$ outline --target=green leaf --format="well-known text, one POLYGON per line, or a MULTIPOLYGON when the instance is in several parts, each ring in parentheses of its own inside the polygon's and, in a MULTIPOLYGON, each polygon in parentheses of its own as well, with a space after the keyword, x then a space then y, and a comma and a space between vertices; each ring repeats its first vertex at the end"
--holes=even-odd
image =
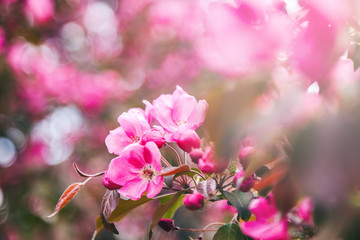
POLYGON ((244 239, 244 236, 241 231, 237 223, 231 223, 229 224, 224 225, 218 229, 213 238, 213 240, 240 240, 244 239))
POLYGON ((177 192, 170 200, 165 203, 159 205, 157 209, 156 209, 152 219, 152 223, 150 229, 151 230, 153 230, 158 223, 161 218, 163 218, 164 215, 168 210, 177 200, 186 190, 182 190, 182 191, 177 192))
MULTIPOLYGON (((142 196, 142 198, 136 201, 119 199, 119 201, 116 207, 112 213, 110 215, 108 221, 112 223, 115 222, 119 221, 123 218, 132 210, 139 206, 148 202, 152 200, 166 198, 164 197, 169 197, 175 195, 175 193, 172 193, 168 194, 160 195, 152 199, 147 198, 146 196, 142 196)), ((95 226, 96 230, 96 234, 100 232, 104 227, 103 223, 100 217, 100 216, 96 218, 95 226)))
POLYGON ((151 240, 152 238, 153 232, 154 231, 150 230, 148 235, 148 239, 151 240))
POLYGON ((226 198, 231 204, 234 208, 235 207, 238 212, 239 218, 240 216, 243 220, 247 220, 250 218, 251 214, 252 213, 248 210, 248 206, 253 196, 250 192, 245 193, 241 192, 240 191, 235 194, 236 193, 225 191, 223 191, 223 193, 226 198))
POLYGON ((137 207, 150 201, 154 199, 150 199, 145 196, 142 196, 140 199, 135 201, 131 200, 127 200, 119 199, 118 205, 110 215, 108 221, 111 222, 116 222, 120 220, 128 214, 129 212, 137 207))
POLYGON ((178 208, 179 209, 182 205, 184 196, 180 196, 174 203, 166 212, 163 216, 162 218, 167 218, 172 219, 174 215, 178 208))

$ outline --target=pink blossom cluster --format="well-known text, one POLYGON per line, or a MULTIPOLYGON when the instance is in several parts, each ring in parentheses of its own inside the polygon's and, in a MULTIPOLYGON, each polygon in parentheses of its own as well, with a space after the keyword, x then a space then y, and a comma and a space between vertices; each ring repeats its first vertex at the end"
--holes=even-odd
POLYGON ((164 180, 161 174, 161 154, 159 150, 166 142, 176 142, 179 147, 187 152, 200 147, 200 139, 195 130, 204 122, 206 111, 208 106, 205 100, 196 101, 196 99, 185 92, 181 87, 177 86, 176 90, 171 94, 162 95, 152 102, 144 101, 146 106, 145 110, 139 109, 132 109, 120 115, 118 119, 120 126, 110 132, 105 141, 108 151, 119 156, 111 161, 109 168, 106 172, 103 181, 104 185, 109 189, 117 189, 120 194, 133 200, 139 199, 146 190, 146 195, 151 198, 157 195, 162 189, 164 180))

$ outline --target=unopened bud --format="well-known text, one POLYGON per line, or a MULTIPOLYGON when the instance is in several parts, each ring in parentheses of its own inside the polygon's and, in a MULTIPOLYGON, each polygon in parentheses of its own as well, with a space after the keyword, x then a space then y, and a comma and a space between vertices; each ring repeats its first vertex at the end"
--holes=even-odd
POLYGON ((254 186, 255 182, 255 180, 253 176, 250 176, 246 178, 244 178, 245 171, 239 171, 241 172, 237 172, 234 177, 234 183, 235 187, 239 189, 239 190, 243 192, 247 192, 254 186))
POLYGON ((177 144, 183 151, 188 152, 192 152, 190 151, 194 148, 199 148, 201 144, 201 141, 199 137, 195 131, 193 130, 187 130, 185 131, 176 133, 173 137, 177 144))
POLYGON ((183 203, 189 210, 197 210, 201 209, 204 203, 204 196, 202 194, 198 193, 193 193, 188 195, 184 198, 183 203))
POLYGON ((107 174, 107 171, 106 171, 103 177, 103 181, 102 181, 104 186, 108 189, 111 190, 119 189, 121 186, 115 183, 110 180, 107 174))
POLYGON ((172 219, 166 218, 162 218, 164 219, 160 219, 160 222, 159 220, 158 224, 161 228, 167 232, 169 232, 176 229, 175 224, 174 226, 174 221, 172 219))
POLYGON ((197 148, 195 149, 193 149, 189 154, 192 161, 192 162, 197 163, 198 163, 199 159, 203 156, 203 151, 201 149, 197 148))

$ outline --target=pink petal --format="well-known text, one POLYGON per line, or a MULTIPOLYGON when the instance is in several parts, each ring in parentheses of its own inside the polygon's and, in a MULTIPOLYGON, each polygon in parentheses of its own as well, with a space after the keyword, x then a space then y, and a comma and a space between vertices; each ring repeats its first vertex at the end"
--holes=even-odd
POLYGON ((208 103, 204 100, 200 100, 198 104, 197 104, 195 108, 191 113, 188 119, 188 124, 192 125, 192 129, 195 130, 204 122, 206 114, 208 107, 208 103))
POLYGON ((162 94, 159 98, 153 101, 153 118, 158 121, 165 130, 169 132, 174 132, 177 130, 177 126, 174 122, 171 117, 172 111, 172 105, 170 105, 172 100, 167 97, 169 96, 163 95, 162 94))
POLYGON ((138 169, 140 169, 146 165, 146 163, 144 157, 144 146, 143 146, 139 144, 134 144, 127 147, 120 156, 120 157, 126 161, 130 164, 138 169))
POLYGON ((188 94, 178 85, 177 85, 175 90, 172 95, 172 98, 177 98, 184 94, 188 94))
POLYGON ((144 149, 144 158, 146 162, 154 167, 156 171, 161 171, 161 154, 158 148, 154 142, 147 142, 144 149))
POLYGON ((251 201, 251 202, 249 205, 249 210, 254 214, 255 214, 257 220, 261 220, 270 218, 276 215, 277 211, 273 202, 271 196, 269 198, 261 197, 255 199, 251 201))
POLYGON ((140 169, 136 167, 128 162, 127 159, 121 157, 117 157, 112 160, 107 171, 107 178, 112 182, 118 185, 123 186, 126 182, 131 180, 137 177, 139 170, 140 169))
POLYGON ((127 135, 135 141, 142 136, 144 132, 150 129, 150 126, 143 114, 138 111, 133 111, 129 111, 124 113, 119 116, 118 121, 124 130, 127 135))
POLYGON ((243 222, 239 225, 241 229, 244 234, 256 239, 269 240, 286 240, 288 239, 287 230, 287 223, 285 218, 284 218, 279 221, 275 221, 271 222, 267 221, 263 222, 261 221, 243 222))
POLYGON ((140 178, 136 178, 132 180, 127 182, 126 183, 122 188, 118 190, 119 194, 129 198, 132 200, 136 200, 140 199, 143 193, 144 193, 148 186, 148 181, 140 178))
POLYGON ((151 180, 153 181, 150 181, 147 191, 147 196, 148 198, 152 198, 156 196, 161 190, 163 186, 164 181, 163 177, 159 176, 156 177, 151 180))
POLYGON ((173 120, 175 123, 180 124, 185 123, 188 119, 189 115, 192 113, 195 108, 197 104, 197 102, 195 98, 194 97, 187 94, 184 94, 176 98, 174 98, 173 107, 171 116, 173 120))
POLYGON ((108 149, 109 153, 113 153, 119 155, 121 154, 125 147, 126 147, 130 144, 131 144, 130 138, 129 138, 121 127, 119 127, 115 129, 109 132, 111 133, 106 137, 105 142, 106 145, 108 149))

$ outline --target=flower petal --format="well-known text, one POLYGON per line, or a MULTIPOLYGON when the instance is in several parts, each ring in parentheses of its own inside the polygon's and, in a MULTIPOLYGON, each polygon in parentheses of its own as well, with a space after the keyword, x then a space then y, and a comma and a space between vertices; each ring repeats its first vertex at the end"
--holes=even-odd
POLYGON ((140 178, 136 178, 132 180, 127 182, 126 183, 122 188, 118 190, 119 194, 129 198, 132 200, 136 200, 140 199, 143 193, 144 193, 148 186, 148 181, 140 178))
POLYGON ((138 168, 128 162, 127 159, 121 157, 117 157, 112 160, 107 171, 107 178, 112 182, 118 185, 123 186, 126 182, 131 180, 137 177, 139 170, 138 168))
POLYGON ((113 153, 119 155, 121 154, 125 147, 126 147, 130 144, 131 144, 130 138, 129 138, 121 127, 119 127, 115 129, 109 132, 111 133, 106 137, 105 142, 106 145, 108 149, 109 153, 113 153))
POLYGON ((204 100, 200 100, 189 116, 188 119, 187 123, 192 126, 193 131, 194 130, 196 129, 204 122, 206 114, 208 107, 208 103, 204 100))
POLYGON ((279 221, 274 221, 270 222, 266 221, 260 221, 242 222, 240 225, 241 229, 244 234, 256 239, 269 240, 286 240, 288 239, 287 230, 287 223, 285 218, 284 218, 279 221))
POLYGON ((158 148, 154 142, 147 142, 144 149, 144 158, 146 162, 154 167, 156 171, 160 172, 161 170, 161 154, 158 148))
POLYGON ((128 137, 132 139, 134 141, 138 141, 141 136, 142 136, 144 132, 150 129, 150 125, 141 112, 134 109, 133 111, 131 110, 120 115, 118 119, 118 121, 124 130, 128 137))
POLYGON ((164 180, 162 176, 157 176, 152 179, 152 181, 150 181, 147 191, 147 196, 148 198, 152 198, 156 196, 161 190, 163 186, 164 180))
POLYGON ((194 97, 187 94, 184 94, 176 98, 174 96, 173 101, 173 107, 171 116, 174 122, 178 124, 178 125, 186 123, 190 114, 192 113, 195 108, 197 104, 197 102, 195 98, 194 97))

